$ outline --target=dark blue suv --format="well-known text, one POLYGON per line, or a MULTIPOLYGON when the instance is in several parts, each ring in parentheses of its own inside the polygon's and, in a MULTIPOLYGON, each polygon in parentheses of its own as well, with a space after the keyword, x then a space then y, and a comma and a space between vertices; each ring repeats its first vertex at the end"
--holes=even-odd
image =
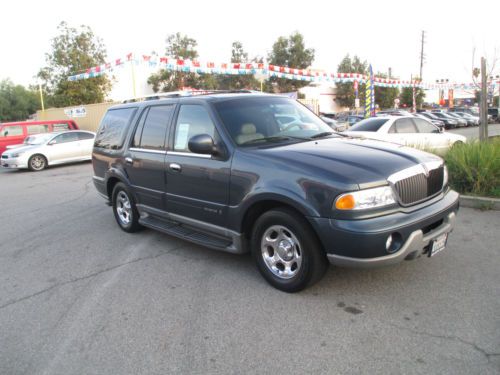
POLYGON ((194 96, 175 96, 158 100, 120 105, 110 108, 102 120, 93 151, 94 184, 112 207, 118 226, 128 233, 147 227, 211 248, 237 254, 251 252, 261 273, 271 285, 286 292, 297 292, 320 279, 326 270, 329 262, 335 265, 365 267, 393 264, 423 255, 431 256, 442 250, 453 227, 458 206, 458 194, 447 186, 447 169, 439 157, 395 144, 337 134, 312 112, 294 100, 278 96, 252 93, 211 93, 194 96))

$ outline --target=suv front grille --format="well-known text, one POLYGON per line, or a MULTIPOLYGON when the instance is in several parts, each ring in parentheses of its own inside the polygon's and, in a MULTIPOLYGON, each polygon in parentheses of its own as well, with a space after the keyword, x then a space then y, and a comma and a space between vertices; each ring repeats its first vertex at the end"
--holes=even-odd
POLYGON ((406 205, 404 206, 415 204, 425 200, 437 194, 441 191, 443 186, 444 170, 443 164, 434 169, 430 169, 427 177, 423 171, 398 180, 393 182, 395 191, 399 198, 401 204, 406 205))

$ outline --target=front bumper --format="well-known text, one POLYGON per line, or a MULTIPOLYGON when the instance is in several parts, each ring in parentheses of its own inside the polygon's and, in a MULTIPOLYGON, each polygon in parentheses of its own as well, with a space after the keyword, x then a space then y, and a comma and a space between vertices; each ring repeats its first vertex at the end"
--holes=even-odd
POLYGON ((20 157, 21 158, 6 158, 8 159, 2 158, 0 159, 0 163, 1 167, 6 168, 15 169, 28 168, 27 161, 20 157))
POLYGON ((374 267, 394 264, 406 259, 412 259, 426 252, 431 241, 442 234, 451 232, 454 227, 456 214, 459 208, 458 193, 450 190, 440 197, 424 203, 412 210, 401 211, 382 216, 364 219, 352 220, 341 220, 322 218, 309 218, 319 237, 327 254, 330 263, 341 266, 365 267, 374 267), (391 234, 399 239, 397 248, 391 253, 386 248, 386 241, 391 234))

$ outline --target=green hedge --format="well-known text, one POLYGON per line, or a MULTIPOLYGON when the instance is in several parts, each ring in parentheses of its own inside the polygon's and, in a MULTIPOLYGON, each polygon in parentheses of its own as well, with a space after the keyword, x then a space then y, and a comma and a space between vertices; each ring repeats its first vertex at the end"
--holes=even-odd
POLYGON ((449 179, 451 187, 463 194, 496 197, 500 197, 500 138, 495 138, 485 142, 474 142, 455 146, 450 149, 444 157, 449 171, 449 179))

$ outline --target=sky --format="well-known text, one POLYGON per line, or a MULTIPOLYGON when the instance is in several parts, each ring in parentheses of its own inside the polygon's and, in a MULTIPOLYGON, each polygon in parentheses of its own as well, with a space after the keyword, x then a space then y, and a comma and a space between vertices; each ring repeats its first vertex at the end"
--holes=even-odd
POLYGON ((131 52, 140 55, 154 52, 165 54, 165 39, 170 33, 181 32, 196 40, 201 61, 229 62, 232 42, 238 39, 250 56, 267 56, 277 38, 298 31, 304 35, 306 46, 315 49, 314 68, 335 72, 340 61, 346 54, 357 55, 372 64, 374 72, 387 72, 390 66, 394 76, 407 81, 420 72, 420 41, 422 29, 426 31, 426 42, 424 46, 425 60, 423 71, 423 80, 433 82, 437 79, 464 82, 471 82, 473 49, 476 49, 474 66, 479 66, 479 56, 485 56, 489 62, 498 59, 493 75, 500 74, 500 1, 476 1, 466 3, 442 0, 409 2, 401 1, 371 1, 359 0, 354 2, 314 1, 224 1, 124 1, 88 0, 84 2, 64 1, 27 1, 19 0, 3 2, 0 23, 0 80, 9 78, 16 84, 28 85, 36 82, 34 77, 45 62, 45 53, 50 52, 50 40, 57 35, 57 25, 64 20, 71 26, 88 25, 106 44, 109 61, 131 52))

